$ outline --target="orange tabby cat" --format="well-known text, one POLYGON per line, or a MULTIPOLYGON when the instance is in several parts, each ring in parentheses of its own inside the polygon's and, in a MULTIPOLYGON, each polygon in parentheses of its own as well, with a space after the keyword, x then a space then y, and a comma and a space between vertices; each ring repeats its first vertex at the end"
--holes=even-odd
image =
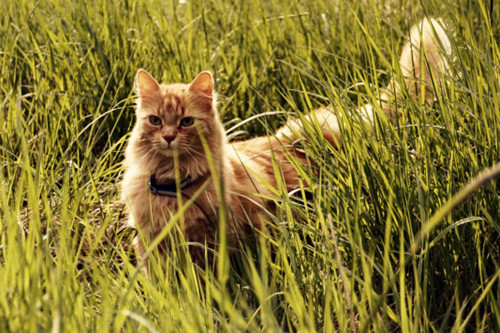
MULTIPOLYGON (((212 75, 208 72, 202 72, 189 84, 160 85, 149 73, 141 69, 136 76, 137 107, 136 112, 137 120, 125 152, 125 162, 126 170, 122 185, 123 198, 129 207, 129 224, 138 228, 139 232, 136 243, 139 256, 144 257, 146 245, 164 229, 178 209, 180 200, 184 203, 191 197, 196 196, 195 204, 190 205, 183 215, 183 230, 187 241, 211 244, 215 241, 221 198, 226 208, 228 240, 232 241, 247 234, 254 228, 259 228, 266 203, 262 198, 274 196, 268 186, 277 187, 276 173, 271 162, 275 160, 288 190, 296 189, 299 185, 296 169, 288 162, 287 155, 295 154, 298 159, 307 162, 302 152, 294 151, 292 143, 301 129, 300 122, 292 120, 273 136, 258 137, 246 141, 229 143, 218 117, 212 75)), ((437 48, 449 55, 450 43, 439 20, 424 20, 410 31, 410 40, 403 49, 400 64, 407 89, 411 96, 418 96, 424 86, 425 101, 430 102, 434 99, 432 80, 439 85, 438 72, 446 71, 447 63, 437 48)), ((325 138, 333 145, 338 145, 342 139, 336 118, 329 108, 315 110, 314 114, 325 138)), ((392 95, 400 96, 402 89, 396 81, 392 81, 379 105, 389 117, 393 114, 389 101, 392 95)), ((373 117, 373 106, 366 105, 360 110, 370 124, 373 117)), ((202 263, 202 252, 192 250, 192 255, 195 262, 202 263)))

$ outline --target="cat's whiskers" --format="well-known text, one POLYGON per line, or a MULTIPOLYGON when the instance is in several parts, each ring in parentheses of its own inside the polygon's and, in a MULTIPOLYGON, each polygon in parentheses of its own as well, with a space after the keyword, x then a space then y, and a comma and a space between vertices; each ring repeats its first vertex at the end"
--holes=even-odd
POLYGON ((195 159, 195 156, 192 154, 196 152, 186 149, 184 151, 187 155, 193 159, 195 159))
POLYGON ((185 152, 194 159, 194 158, 199 157, 205 157, 205 154, 204 154, 198 151, 200 150, 190 147, 185 147, 185 152))
POLYGON ((137 154, 141 162, 142 163, 150 169, 154 169, 158 168, 154 165, 159 163, 155 161, 159 158, 157 158, 160 152, 159 151, 153 144, 150 148, 145 146, 139 148, 137 152, 139 154, 137 154))

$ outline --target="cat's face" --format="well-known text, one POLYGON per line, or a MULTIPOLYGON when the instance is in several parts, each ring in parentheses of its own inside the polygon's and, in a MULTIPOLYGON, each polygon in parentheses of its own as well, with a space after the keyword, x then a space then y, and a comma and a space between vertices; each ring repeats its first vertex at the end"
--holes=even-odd
POLYGON ((136 90, 138 95, 137 122, 134 130, 140 145, 144 147, 144 152, 150 155, 172 157, 176 151, 182 157, 191 157, 196 160, 205 155, 200 133, 209 141, 218 127, 218 121, 214 107, 213 79, 209 72, 201 72, 191 84, 160 85, 150 74, 143 70, 139 70, 136 77, 136 90))

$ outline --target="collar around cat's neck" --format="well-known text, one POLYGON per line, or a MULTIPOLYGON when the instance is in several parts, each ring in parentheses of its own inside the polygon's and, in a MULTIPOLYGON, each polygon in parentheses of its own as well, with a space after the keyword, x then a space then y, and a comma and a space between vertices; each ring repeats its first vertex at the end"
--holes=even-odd
POLYGON ((187 188, 196 182, 199 178, 193 178, 190 176, 188 176, 179 183, 179 189, 175 181, 171 183, 163 184, 159 184, 157 183, 155 175, 151 175, 149 185, 151 193, 156 195, 177 198, 177 192, 183 190, 187 188))

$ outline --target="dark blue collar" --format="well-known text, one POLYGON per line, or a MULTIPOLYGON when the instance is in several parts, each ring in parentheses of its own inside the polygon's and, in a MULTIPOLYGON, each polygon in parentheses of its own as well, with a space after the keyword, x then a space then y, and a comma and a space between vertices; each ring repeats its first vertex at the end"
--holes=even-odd
POLYGON ((181 191, 185 189, 197 181, 197 179, 194 179, 189 176, 181 181, 178 189, 175 181, 171 183, 165 184, 158 184, 154 175, 151 175, 149 185, 151 193, 156 195, 177 198, 177 194, 178 190, 181 191))

